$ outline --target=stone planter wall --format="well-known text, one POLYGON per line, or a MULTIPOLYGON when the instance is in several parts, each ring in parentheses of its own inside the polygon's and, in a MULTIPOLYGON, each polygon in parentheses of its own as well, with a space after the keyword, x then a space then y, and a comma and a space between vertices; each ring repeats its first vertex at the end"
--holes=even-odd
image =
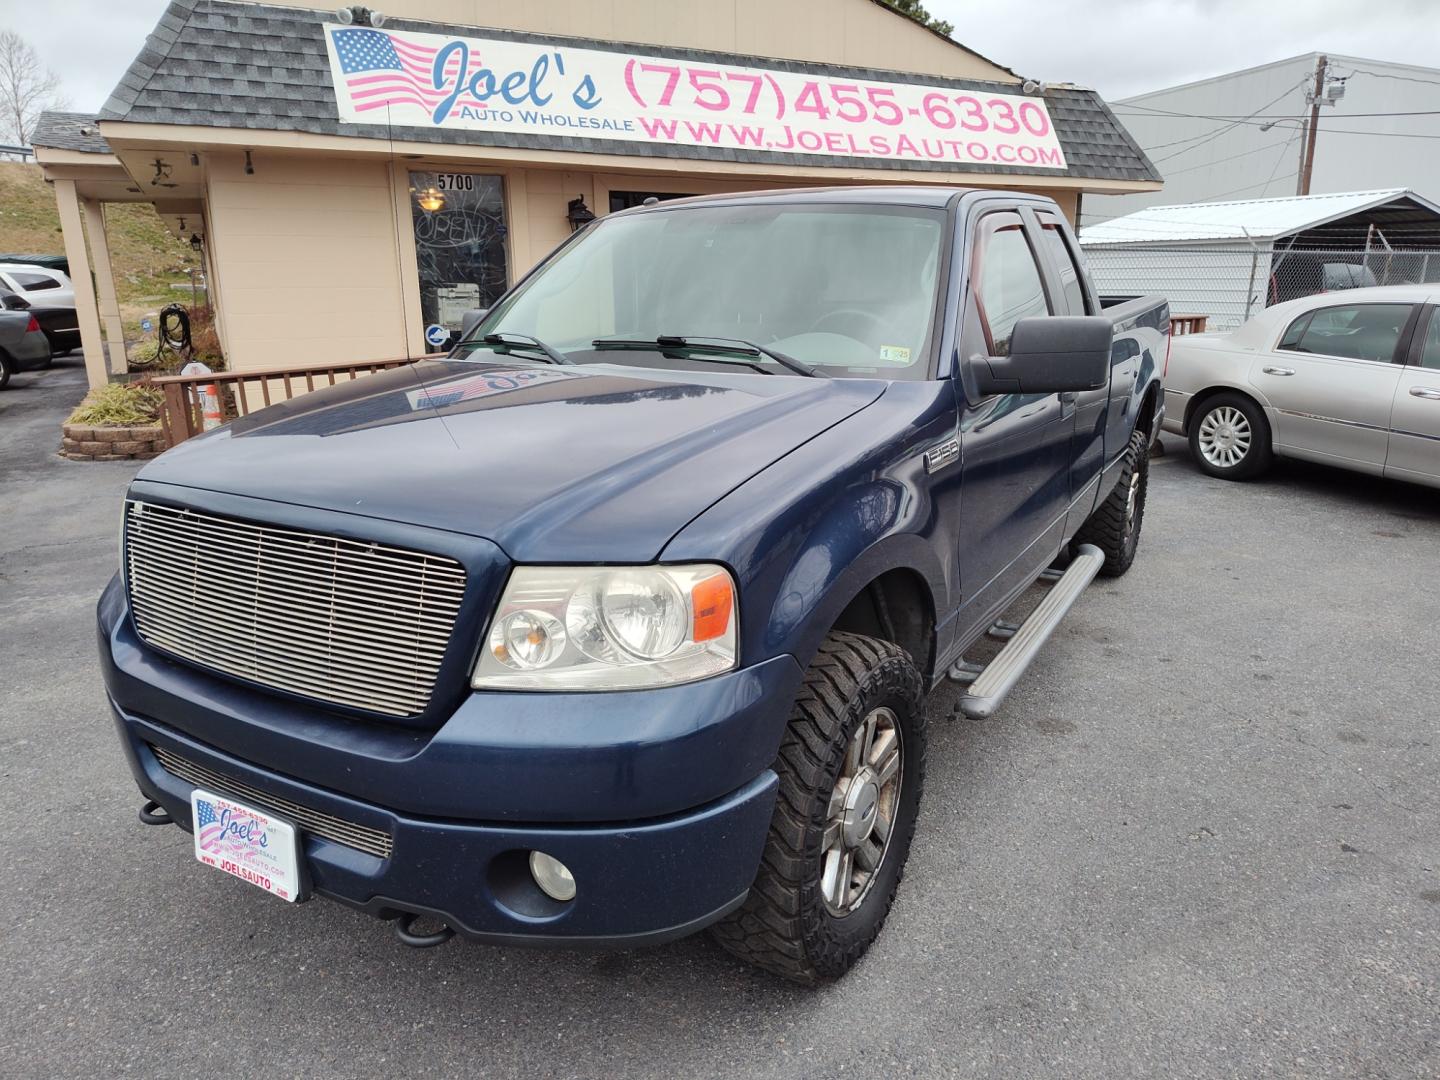
POLYGON ((108 461, 141 460, 153 458, 165 449, 165 441, 160 425, 126 426, 97 426, 74 424, 67 424, 62 427, 61 456, 72 460, 87 461, 108 461))

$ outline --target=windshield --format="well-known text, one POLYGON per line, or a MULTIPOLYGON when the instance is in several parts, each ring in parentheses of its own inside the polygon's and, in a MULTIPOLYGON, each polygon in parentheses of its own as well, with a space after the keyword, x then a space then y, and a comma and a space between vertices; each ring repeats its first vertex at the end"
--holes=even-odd
POLYGON ((695 206, 618 217, 598 224, 553 260, 492 312, 455 354, 493 348, 475 340, 485 335, 526 335, 544 342, 572 363, 622 363, 658 367, 711 368, 717 365, 789 375, 776 353, 828 375, 920 379, 926 378, 945 217, 943 210, 755 202, 747 205, 695 206), (759 355, 726 355, 725 341, 759 346, 759 355), (707 340, 705 350, 674 346, 675 339, 707 340))

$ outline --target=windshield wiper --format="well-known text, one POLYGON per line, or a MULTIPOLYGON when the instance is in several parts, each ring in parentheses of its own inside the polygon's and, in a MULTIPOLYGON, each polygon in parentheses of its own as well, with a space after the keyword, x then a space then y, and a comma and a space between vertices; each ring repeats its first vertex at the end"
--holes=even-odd
MULTIPOLYGON (((595 339, 591 346, 597 349, 614 348, 620 349, 637 348, 748 355, 768 358, 797 374, 809 377, 829 378, 829 374, 786 354, 744 339, 712 336, 661 335, 652 340, 636 339, 595 339)), ((770 373, 767 369, 756 367, 755 370, 770 373)))
POLYGON ((507 332, 492 332, 475 339, 459 343, 457 349, 466 345, 488 344, 493 346, 520 347, 533 349, 542 353, 549 363, 560 365, 568 365, 573 362, 564 354, 532 335, 507 332))

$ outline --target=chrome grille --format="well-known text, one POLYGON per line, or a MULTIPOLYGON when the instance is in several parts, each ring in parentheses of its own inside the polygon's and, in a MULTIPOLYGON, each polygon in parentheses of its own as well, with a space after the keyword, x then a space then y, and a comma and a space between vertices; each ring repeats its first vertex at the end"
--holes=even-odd
POLYGON ((227 795, 262 810, 271 811, 311 833, 387 860, 392 850, 392 837, 388 832, 354 823, 261 791, 189 760, 164 748, 147 743, 163 768, 171 774, 202 789, 221 795, 227 795))
POLYGON ((455 560, 392 547, 223 518, 132 500, 126 507, 126 575, 130 603, 139 635, 149 644, 202 666, 321 701, 402 717, 422 713, 430 698, 464 593, 466 572, 455 560))

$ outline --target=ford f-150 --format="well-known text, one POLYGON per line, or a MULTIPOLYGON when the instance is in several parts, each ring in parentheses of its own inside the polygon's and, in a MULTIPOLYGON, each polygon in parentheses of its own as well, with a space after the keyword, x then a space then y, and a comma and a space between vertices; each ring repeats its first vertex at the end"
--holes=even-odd
POLYGON ((663 941, 705 928, 738 956, 804 984, 842 975, 874 940, 894 898, 916 824, 926 752, 925 698, 949 677, 960 683, 958 713, 990 716, 1094 574, 1122 575, 1134 559, 1146 501, 1147 446, 1161 419, 1169 318, 1164 300, 1143 297, 1102 313, 1071 230, 1053 201, 1004 191, 875 187, 727 195, 637 207, 586 226, 481 315, 452 352, 293 399, 183 443, 142 469, 124 502, 121 570, 98 602, 99 641, 109 698, 148 823, 181 825, 200 860, 292 901, 320 894, 392 921, 407 944, 433 945, 457 933, 492 943, 625 946, 663 941), (1050 590, 1020 626, 1002 617, 1030 587, 1050 590), (967 658, 986 635, 1006 642, 984 667, 967 658))

